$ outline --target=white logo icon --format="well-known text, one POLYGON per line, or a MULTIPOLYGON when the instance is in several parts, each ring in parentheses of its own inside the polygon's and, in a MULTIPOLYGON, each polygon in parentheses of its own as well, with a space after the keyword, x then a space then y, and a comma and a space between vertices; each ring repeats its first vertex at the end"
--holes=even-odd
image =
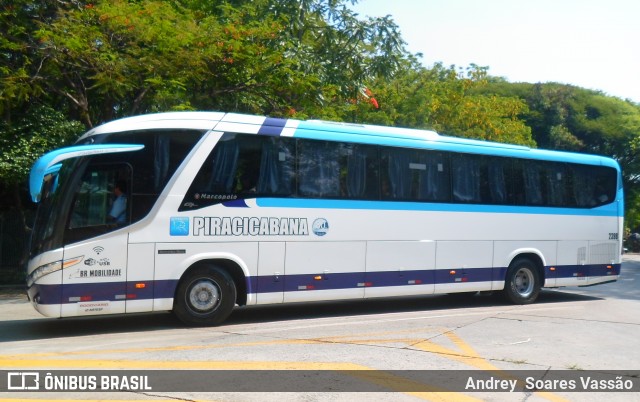
POLYGON ((9 372, 7 379, 8 386, 8 390, 39 390, 39 373, 35 372, 9 372))

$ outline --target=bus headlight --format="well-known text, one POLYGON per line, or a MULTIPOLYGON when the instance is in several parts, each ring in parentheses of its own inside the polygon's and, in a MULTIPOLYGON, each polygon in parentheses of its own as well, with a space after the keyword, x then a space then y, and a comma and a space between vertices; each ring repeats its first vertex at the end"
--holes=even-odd
POLYGON ((62 269, 62 261, 54 261, 56 262, 49 263, 41 266, 35 269, 27 278, 27 286, 30 287, 39 279, 46 275, 53 273, 62 269))

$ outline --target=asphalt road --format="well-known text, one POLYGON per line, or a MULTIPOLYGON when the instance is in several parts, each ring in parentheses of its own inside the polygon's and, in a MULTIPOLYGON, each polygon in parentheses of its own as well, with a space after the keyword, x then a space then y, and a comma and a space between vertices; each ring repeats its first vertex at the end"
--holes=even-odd
MULTIPOLYGON (((348 302, 314 303, 266 307, 262 306, 237 309, 223 326, 208 328, 186 328, 169 313, 60 319, 44 318, 35 312, 20 293, 4 290, 0 295, 0 371, 60 373, 64 370, 166 370, 176 378, 174 385, 156 384, 155 389, 126 392, 42 393, 0 392, 0 401, 49 400, 154 400, 287 401, 432 400, 559 401, 640 400, 640 393, 539 391, 503 392, 477 392, 465 390, 432 374, 443 373, 455 375, 471 370, 491 370, 497 380, 509 380, 511 370, 533 370, 538 373, 553 370, 569 370, 591 374, 613 371, 635 381, 640 365, 640 257, 631 255, 625 257, 621 279, 614 283, 585 288, 567 288, 543 291, 537 303, 525 306, 509 305, 497 296, 432 296, 348 302), (336 388, 351 383, 354 392, 225 392, 236 385, 252 390, 251 375, 266 375, 274 389, 290 390, 284 374, 302 375, 301 385, 309 378, 335 383, 336 388), (220 393, 190 391, 186 370, 244 370, 246 375, 236 372, 220 393), (334 372, 332 379, 324 379, 316 373, 334 372), (416 382, 427 385, 415 390, 409 385, 416 382), (412 378, 412 373, 424 374, 428 370, 426 377, 412 378)), ((309 384, 306 391, 316 391, 309 384)))

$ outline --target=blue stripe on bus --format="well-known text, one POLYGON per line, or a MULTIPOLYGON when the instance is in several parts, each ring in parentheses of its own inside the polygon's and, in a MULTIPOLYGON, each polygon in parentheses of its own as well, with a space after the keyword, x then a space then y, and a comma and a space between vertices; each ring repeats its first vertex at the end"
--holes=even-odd
POLYGON ((330 199, 273 198, 257 198, 256 202, 259 207, 286 208, 329 209, 370 210, 415 211, 450 212, 489 213, 527 214, 550 215, 600 216, 607 216, 616 217, 620 215, 615 203, 591 209, 544 207, 499 205, 438 203, 422 202, 387 201, 334 200, 330 199))
POLYGON ((36 296, 39 304, 62 304, 62 285, 44 285, 36 284, 28 288, 27 292, 29 296, 29 300, 33 301, 36 296))
POLYGON ((252 285, 257 289, 257 293, 290 292, 304 290, 322 290, 351 289, 361 287, 379 288, 384 287, 445 284, 498 281, 504 280, 507 268, 474 268, 476 269, 458 270, 453 275, 450 270, 418 270, 396 271, 360 272, 317 274, 303 274, 282 276, 276 281, 273 275, 253 277, 252 285))
MULTIPOLYGON (((432 285, 500 281, 505 281, 507 267, 488 268, 394 271, 283 275, 276 279, 273 275, 246 277, 247 294, 323 290, 354 289, 368 287, 374 288, 423 285, 432 285)), ((36 284, 27 290, 32 301, 37 295, 39 304, 63 304, 76 303, 80 297, 90 297, 87 301, 123 301, 122 295, 127 295, 125 300, 144 300, 166 298, 174 298, 179 280, 167 280, 124 282, 85 283, 58 285, 44 285, 36 284), (145 287, 141 289, 136 288, 135 284, 145 282, 145 287)), ((556 266, 556 271, 550 271, 549 267, 545 267, 546 279, 579 278, 598 278, 620 275, 621 264, 592 264, 590 265, 578 265, 556 266)))
POLYGON ((600 264, 587 264, 585 265, 569 265, 556 267, 556 278, 587 277, 599 277, 613 275, 620 275, 620 264, 608 264, 604 265, 600 264))
POLYGON ((226 201, 222 203, 223 206, 228 207, 244 208, 248 208, 249 207, 246 203, 245 199, 238 199, 236 200, 226 201))

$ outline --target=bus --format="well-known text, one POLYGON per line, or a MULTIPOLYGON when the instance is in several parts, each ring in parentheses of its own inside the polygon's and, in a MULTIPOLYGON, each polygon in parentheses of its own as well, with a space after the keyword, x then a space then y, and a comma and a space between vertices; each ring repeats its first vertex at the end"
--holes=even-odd
POLYGON ((306 121, 217 112, 177 112, 145 115, 116 120, 90 130, 72 146, 51 151, 35 162, 30 173, 30 197, 39 204, 33 229, 27 271, 27 292, 34 309, 49 317, 170 311, 189 325, 218 325, 238 306, 451 293, 500 291, 514 304, 534 303, 542 287, 587 286, 618 280, 620 274, 624 204, 619 163, 610 158, 444 136, 432 131, 319 121, 306 121))

